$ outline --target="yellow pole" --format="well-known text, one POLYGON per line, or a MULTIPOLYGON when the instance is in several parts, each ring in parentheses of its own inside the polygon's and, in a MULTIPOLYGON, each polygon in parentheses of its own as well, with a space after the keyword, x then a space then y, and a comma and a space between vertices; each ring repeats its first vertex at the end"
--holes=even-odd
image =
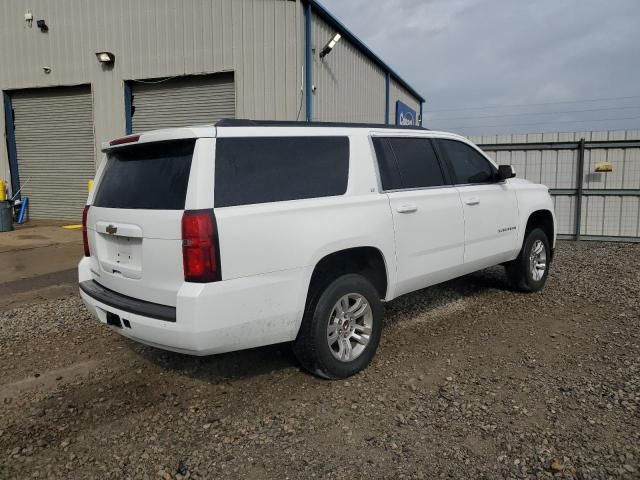
POLYGON ((91 178, 91 180, 88 180, 87 186, 89 194, 92 191, 94 182, 91 178))
POLYGON ((2 180, 0 180, 0 201, 6 201, 6 195, 5 182, 2 180))

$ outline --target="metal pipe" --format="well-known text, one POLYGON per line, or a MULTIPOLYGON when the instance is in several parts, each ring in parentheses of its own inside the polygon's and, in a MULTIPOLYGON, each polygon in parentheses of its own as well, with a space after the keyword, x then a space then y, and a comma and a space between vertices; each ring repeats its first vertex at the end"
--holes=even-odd
MULTIPOLYGON (((636 243, 640 243, 640 237, 624 236, 618 236, 596 235, 581 235, 580 239, 584 241, 596 241, 619 242, 636 243)), ((575 235, 571 234, 558 234, 557 237, 560 240, 576 240, 575 235)))
POLYGON ((390 74, 387 70, 385 77, 385 124, 389 125, 389 117, 390 111, 389 107, 390 97, 390 74))
POLYGON ((306 107, 306 120, 310 123, 313 119, 312 80, 313 75, 312 66, 312 41, 311 37, 312 23, 312 11, 311 2, 307 2, 305 10, 305 68, 306 72, 305 81, 306 107))
POLYGON ((584 174, 585 139, 583 137, 579 143, 577 163, 577 173, 576 177, 577 183, 576 204, 575 209, 575 233, 576 241, 580 241, 581 233, 581 215, 583 194, 584 174))
MULTIPOLYGON (((582 189, 582 196, 640 196, 640 189, 582 189)), ((549 191, 551 195, 559 195, 572 196, 578 193, 578 189, 565 189, 559 188, 553 189, 552 187, 549 191)))
MULTIPOLYGON (((477 146, 486 151, 502 151, 525 150, 576 150, 580 148, 580 142, 544 142, 542 143, 524 143, 502 144, 480 144, 477 146)), ((625 148, 640 148, 640 140, 622 140, 620 141, 597 141, 585 142, 584 149, 590 149, 625 148)))

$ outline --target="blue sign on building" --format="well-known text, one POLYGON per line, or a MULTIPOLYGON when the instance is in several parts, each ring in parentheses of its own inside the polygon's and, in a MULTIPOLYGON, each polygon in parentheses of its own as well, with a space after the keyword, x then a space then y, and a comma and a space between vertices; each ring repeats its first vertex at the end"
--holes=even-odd
POLYGON ((417 125, 417 116, 416 111, 412 109, 407 105, 401 101, 398 100, 396 103, 396 125, 413 126, 417 125))

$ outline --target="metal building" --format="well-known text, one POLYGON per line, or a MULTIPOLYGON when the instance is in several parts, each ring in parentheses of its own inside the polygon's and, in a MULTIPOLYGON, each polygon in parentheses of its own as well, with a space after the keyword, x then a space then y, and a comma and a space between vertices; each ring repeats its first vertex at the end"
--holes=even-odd
POLYGON ((315 0, 125 0, 13 0, 0 3, 0 89, 3 93, 4 115, 0 117, 0 131, 5 132, 7 142, 0 142, 0 178, 10 181, 12 191, 29 197, 31 218, 78 219, 86 196, 86 181, 94 175, 101 142, 128 133, 164 127, 211 123, 222 117, 262 119, 389 123, 421 121, 423 98, 315 0), (342 37, 328 54, 322 52, 337 33, 342 37), (97 53, 110 53, 102 60, 97 53))

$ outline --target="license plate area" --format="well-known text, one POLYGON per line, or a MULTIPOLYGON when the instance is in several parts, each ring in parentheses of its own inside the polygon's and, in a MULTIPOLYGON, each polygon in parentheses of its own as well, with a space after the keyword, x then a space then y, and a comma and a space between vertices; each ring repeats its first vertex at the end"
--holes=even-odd
POLYGON ((133 267, 141 267, 141 256, 142 238, 137 238, 118 236, 110 236, 107 240, 109 247, 109 260, 118 264, 133 267))
POLYGON ((107 273, 133 279, 140 279, 142 274, 142 260, 143 238, 104 234, 100 233, 98 236, 97 255, 103 271, 107 273))

